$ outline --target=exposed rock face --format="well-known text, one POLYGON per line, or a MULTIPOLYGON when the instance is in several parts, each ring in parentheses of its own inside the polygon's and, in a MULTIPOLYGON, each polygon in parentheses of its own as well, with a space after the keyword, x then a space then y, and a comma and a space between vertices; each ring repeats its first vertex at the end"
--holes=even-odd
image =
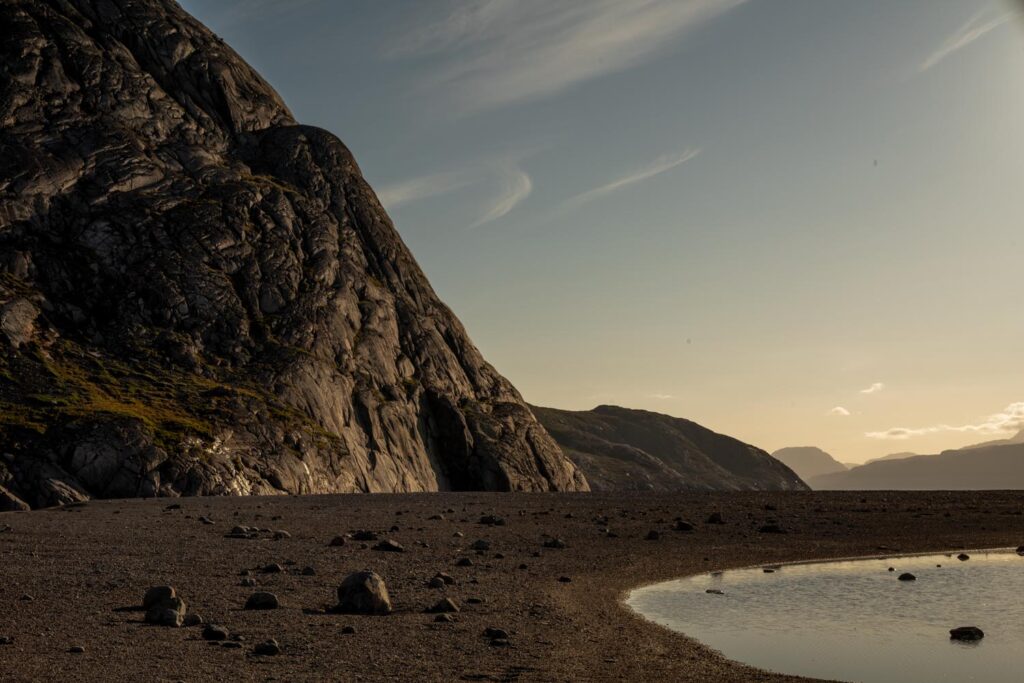
POLYGON ((344 145, 327 131, 297 124, 277 93, 224 43, 169 0, 0 1, 0 484, 5 496, 40 506, 100 496, 458 490, 582 490, 588 484, 532 415, 513 386, 485 362, 454 315, 439 301, 344 145))
POLYGON ((571 411, 534 407, 533 412, 584 474, 594 490, 641 490, 664 491, 687 490, 809 490, 793 471, 758 448, 714 432, 688 420, 646 411, 610 406, 600 406, 590 411, 571 411))

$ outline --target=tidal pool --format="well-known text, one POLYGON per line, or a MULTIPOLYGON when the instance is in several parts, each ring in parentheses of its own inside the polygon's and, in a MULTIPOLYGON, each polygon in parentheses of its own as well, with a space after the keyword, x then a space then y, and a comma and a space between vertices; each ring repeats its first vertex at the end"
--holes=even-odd
POLYGON ((971 559, 960 562, 955 553, 773 566, 769 574, 761 567, 700 575, 639 588, 631 592, 625 603, 646 618, 693 638, 739 662, 782 673, 865 683, 926 683, 974 681, 996 683, 1024 681, 1024 559, 1011 550, 965 551, 971 559), (966 624, 982 628, 985 638, 975 643, 951 642, 948 630, 966 624), (896 578, 905 571, 917 576, 915 581, 901 581, 896 578), (706 593, 708 589, 723 591, 722 595, 706 593))

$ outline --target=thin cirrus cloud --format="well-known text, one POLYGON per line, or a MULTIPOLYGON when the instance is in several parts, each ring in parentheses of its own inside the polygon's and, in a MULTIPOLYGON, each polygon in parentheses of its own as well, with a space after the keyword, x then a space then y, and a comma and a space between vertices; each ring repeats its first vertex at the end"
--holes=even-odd
POLYGON ((422 82, 423 89, 433 93, 441 91, 463 114, 545 97, 576 84, 641 65, 678 44, 679 38, 748 0, 560 0, 479 0, 469 3, 452 3, 453 10, 440 21, 424 21, 386 54, 393 58, 436 59, 436 70, 422 82))
POLYGON ((835 416, 846 417, 851 415, 850 411, 844 407, 840 406, 836 406, 829 411, 829 415, 835 416))
POLYGON ((860 394, 867 395, 878 393, 884 390, 885 384, 881 382, 875 382, 868 387, 859 391, 860 394))
POLYGON ((417 201, 447 194, 464 188, 483 183, 489 183, 497 186, 497 191, 487 198, 478 218, 470 223, 470 228, 476 228, 505 216, 530 195, 533 188, 532 178, 521 167, 517 159, 501 158, 472 165, 464 169, 438 172, 382 186, 378 193, 379 200, 386 209, 393 211, 404 205, 417 201))
POLYGON ((1003 411, 993 414, 974 424, 956 425, 940 424, 915 428, 895 427, 882 431, 868 432, 864 435, 868 438, 886 440, 904 440, 914 437, 945 433, 969 433, 983 435, 993 435, 1010 434, 1024 429, 1024 402, 1016 402, 1009 405, 1003 411))
POLYGON ((638 183, 671 170, 692 159, 699 155, 700 149, 688 149, 679 153, 662 155, 646 166, 634 170, 616 179, 597 187, 573 196, 564 202, 563 207, 576 207, 628 186, 638 183))
POLYGON ((985 8, 974 15, 921 62, 917 69, 918 73, 923 73, 933 68, 955 53, 967 47, 1020 14, 1019 10, 993 14, 993 8, 985 8))

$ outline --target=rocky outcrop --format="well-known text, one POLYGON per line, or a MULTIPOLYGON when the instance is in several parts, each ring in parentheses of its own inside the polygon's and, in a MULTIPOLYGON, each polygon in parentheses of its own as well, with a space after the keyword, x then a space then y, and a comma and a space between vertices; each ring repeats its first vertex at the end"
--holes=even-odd
POLYGON ((513 386, 485 362, 454 315, 436 296, 343 143, 324 130, 298 124, 274 90, 224 43, 169 0, 0 1, 0 431, 0 484, 6 497, 39 506, 98 496, 460 490, 585 490, 587 482, 535 419, 513 386))
POLYGON ((563 449, 584 473, 593 489, 603 491, 633 490, 666 491, 697 490, 807 490, 807 486, 794 472, 762 450, 733 438, 716 433, 694 422, 653 412, 610 406, 599 406, 591 411, 571 411, 534 407, 534 413, 563 449))

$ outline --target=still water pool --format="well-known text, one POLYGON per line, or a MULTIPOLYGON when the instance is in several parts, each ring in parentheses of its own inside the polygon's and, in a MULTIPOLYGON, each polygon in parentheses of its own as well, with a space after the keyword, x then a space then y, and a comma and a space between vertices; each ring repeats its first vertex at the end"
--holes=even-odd
POLYGON ((780 566, 767 574, 762 567, 691 577, 639 588, 630 593, 626 604, 648 619, 696 639, 736 661, 777 672, 829 679, 870 683, 926 683, 974 681, 996 683, 1024 681, 1024 559, 1011 550, 967 551, 971 559, 960 562, 956 553, 780 566), (979 626, 986 637, 975 644, 950 641, 949 629, 965 625, 979 626), (906 571, 918 577, 916 581, 902 582, 896 578, 906 571), (723 595, 706 593, 710 589, 723 591, 723 595))

